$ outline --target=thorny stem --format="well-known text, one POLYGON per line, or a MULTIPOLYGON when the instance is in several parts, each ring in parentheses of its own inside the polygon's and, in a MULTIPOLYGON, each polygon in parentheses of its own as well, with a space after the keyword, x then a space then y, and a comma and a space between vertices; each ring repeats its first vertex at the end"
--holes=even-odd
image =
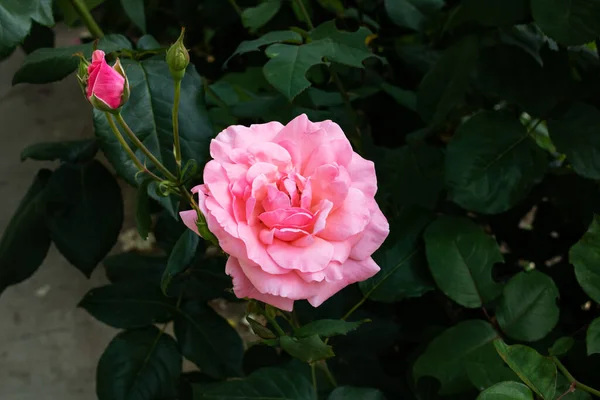
POLYGON ((600 391, 590 387, 576 380, 572 374, 571 374, 557 357, 553 356, 551 358, 558 368, 575 388, 592 394, 597 397, 600 397, 600 391))
POLYGON ((130 140, 134 143, 136 147, 140 149, 149 160, 164 174, 167 179, 177 183, 177 178, 153 155, 139 139, 131 129, 125 121, 120 113, 115 116, 120 125, 122 126, 130 140))
POLYGON ((104 33, 95 20, 91 14, 84 0, 71 0, 72 5, 89 31, 95 38, 100 39, 104 37, 104 33))
POLYGON ((178 118, 180 97, 181 85, 181 80, 175 80, 174 101, 172 111, 172 123, 173 127, 174 147, 174 155, 177 166, 178 174, 181 175, 181 158, 182 160, 181 152, 179 132, 178 118))
POLYGON ((132 161, 136 166, 139 170, 145 172, 155 180, 161 183, 162 179, 147 169, 136 156, 122 135, 115 123, 110 113, 106 112, 105 115, 112 130, 115 136, 125 151, 129 156, 132 161))

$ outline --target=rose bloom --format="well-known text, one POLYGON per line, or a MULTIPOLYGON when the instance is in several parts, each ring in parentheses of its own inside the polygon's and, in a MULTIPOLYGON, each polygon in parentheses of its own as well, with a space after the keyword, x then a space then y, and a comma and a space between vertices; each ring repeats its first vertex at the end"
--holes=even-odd
POLYGON ((122 104, 122 98, 126 84, 126 80, 115 68, 108 65, 105 59, 105 53, 100 50, 95 50, 92 55, 92 61, 88 68, 89 77, 87 82, 86 95, 89 101, 93 102, 92 96, 99 100, 111 109, 118 109, 122 104))
MULTIPOLYGON (((370 255, 379 248, 389 233, 389 225, 374 199, 377 188, 374 164, 355 153, 341 128, 331 121, 313 123, 303 114, 284 126, 277 122, 249 126, 230 126, 219 134, 210 144, 211 159, 204 168, 204 184, 194 187, 191 192, 198 194, 199 206, 206 219, 208 227, 217 238, 222 249, 229 254, 225 272, 233 278, 233 288, 236 296, 256 299, 288 311, 292 310, 294 300, 307 299, 315 308, 347 285, 370 278, 380 270, 370 255)), ((195 210, 181 212, 183 222, 197 233, 195 210)))

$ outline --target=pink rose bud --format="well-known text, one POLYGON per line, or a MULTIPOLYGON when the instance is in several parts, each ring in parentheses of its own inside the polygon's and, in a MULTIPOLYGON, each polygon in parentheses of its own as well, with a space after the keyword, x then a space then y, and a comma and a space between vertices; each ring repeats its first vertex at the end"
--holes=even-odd
POLYGON ((105 60, 105 53, 100 50, 95 50, 92 55, 92 61, 87 68, 88 77, 86 89, 86 96, 90 102, 94 107, 103 111, 111 112, 120 109, 127 100, 129 96, 129 84, 127 78, 120 62, 118 59, 113 67, 109 66, 105 60))
MULTIPOLYGON (((295 300, 307 299, 316 308, 347 285, 373 277, 380 269, 371 256, 381 245, 389 234, 389 224, 374 199, 377 186, 374 164, 355 153, 341 128, 331 121, 312 122, 302 114, 284 126, 277 122, 246 126, 231 126, 223 131, 210 143, 211 158, 204 170, 204 184, 194 187, 191 191, 199 196, 199 207, 205 217, 208 229, 216 236, 222 249, 229 254, 225 272, 233 277, 233 290, 238 298, 252 298, 291 312, 295 300)), ((195 210, 181 212, 181 216, 186 226, 198 233, 195 210)))

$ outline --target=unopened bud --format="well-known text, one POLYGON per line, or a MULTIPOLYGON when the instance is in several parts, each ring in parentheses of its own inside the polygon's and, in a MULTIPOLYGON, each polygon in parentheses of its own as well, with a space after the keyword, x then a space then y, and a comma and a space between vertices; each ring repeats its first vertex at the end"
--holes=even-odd
POLYGON ((181 34, 175 43, 171 46, 167 52, 166 57, 166 61, 169 67, 170 72, 174 80, 182 80, 185 74, 185 70, 189 64, 190 60, 189 54, 183 43, 185 28, 182 28, 181 34))

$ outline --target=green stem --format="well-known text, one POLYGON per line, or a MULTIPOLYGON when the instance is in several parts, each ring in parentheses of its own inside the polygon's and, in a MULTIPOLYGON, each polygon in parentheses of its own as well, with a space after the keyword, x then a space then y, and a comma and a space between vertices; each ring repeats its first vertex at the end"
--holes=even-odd
POLYGON ((312 383, 315 394, 316 395, 318 396, 318 392, 316 375, 316 371, 315 364, 310 362, 312 381, 312 383))
POLYGON ((151 176, 155 181, 161 182, 162 179, 147 169, 136 156, 122 135, 115 123, 110 113, 106 112, 105 115, 112 130, 115 136, 119 142, 121 146, 129 156, 132 161, 136 166, 139 170, 144 172, 151 176))
POLYGON ((335 378, 329 369, 327 364, 325 360, 324 360, 319 364, 333 387, 338 387, 337 382, 335 378))
POLYGON ((89 31, 95 38, 100 39, 104 37, 104 34, 102 30, 96 22, 84 1, 85 0, 71 0, 72 5, 89 31))
POLYGON ((343 99, 346 110, 352 119, 352 123, 354 126, 356 136, 354 141, 356 146, 360 146, 360 140, 361 134, 356 113, 353 108, 351 104, 350 98, 347 92, 344 87, 342 82, 334 68, 330 64, 329 71, 333 81, 338 89, 343 99))
POLYGON ((551 359, 555 363, 557 367, 569 381, 569 382, 575 386, 575 388, 589 393, 597 397, 600 397, 600 391, 590 387, 576 380, 574 377, 566 368, 558 358, 553 356, 551 359))
POLYGON ((238 15, 239 16, 241 17, 242 16, 242 12, 241 8, 238 5, 235 0, 228 0, 231 5, 234 9, 238 15))
POLYGON ((309 14, 304 4, 303 0, 296 0, 296 2, 305 19, 305 21, 311 30, 313 30, 314 26, 312 22, 309 14))
POLYGON ((174 101, 172 111, 172 119, 174 142, 174 154, 177 167, 179 175, 181 175, 181 159, 182 161, 180 142, 179 133, 178 118, 180 97, 181 85, 181 80, 175 80, 174 101))
POLYGON ((134 143, 136 147, 140 149, 149 160, 165 175, 167 179, 177 183, 177 178, 153 155, 139 139, 127 124, 120 113, 115 116, 120 125, 122 126, 130 140, 134 143))
POLYGON ((268 321, 274 328, 280 337, 281 336, 286 336, 286 334, 285 332, 277 322, 276 319, 270 316, 269 316, 267 312, 265 312, 264 315, 268 321))

